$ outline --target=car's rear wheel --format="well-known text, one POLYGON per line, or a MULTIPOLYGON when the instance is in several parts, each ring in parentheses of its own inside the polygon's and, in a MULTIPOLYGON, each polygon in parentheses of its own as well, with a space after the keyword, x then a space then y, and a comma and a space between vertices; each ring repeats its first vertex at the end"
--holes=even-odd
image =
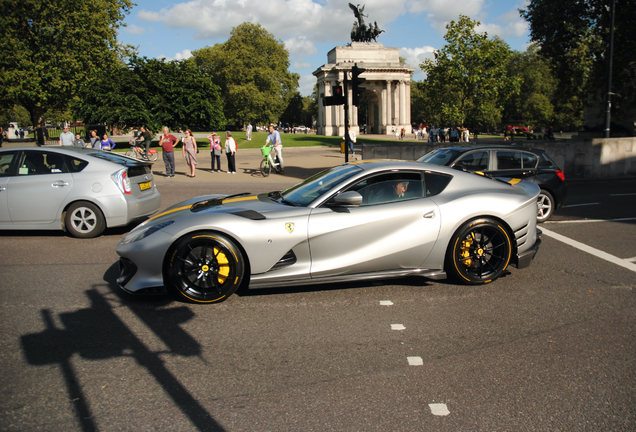
POLYGON ((446 270, 449 275, 461 283, 476 285, 490 282, 498 278, 504 272, 510 261, 512 254, 512 246, 509 233, 500 223, 491 219, 485 218, 470 221, 463 225, 453 236, 446 255, 446 270))
POLYGON ((555 206, 555 202, 553 196, 547 191, 542 189, 539 194, 537 198, 537 222, 541 223, 547 221, 552 215, 554 211, 555 206))
POLYGON ((263 176, 266 177, 270 175, 271 167, 271 165, 264 159, 262 159, 260 165, 260 170, 263 176))
POLYGON ((95 205, 88 202, 77 202, 72 204, 67 210, 65 218, 65 227, 72 236, 80 238, 91 238, 99 236, 105 230, 105 222, 101 210, 95 205))
POLYGON ((242 254, 233 241, 223 235, 213 232, 198 232, 183 237, 170 249, 167 264, 167 279, 168 283, 180 297, 188 301, 198 303, 208 303, 224 301, 239 287, 243 278, 245 266, 242 254))

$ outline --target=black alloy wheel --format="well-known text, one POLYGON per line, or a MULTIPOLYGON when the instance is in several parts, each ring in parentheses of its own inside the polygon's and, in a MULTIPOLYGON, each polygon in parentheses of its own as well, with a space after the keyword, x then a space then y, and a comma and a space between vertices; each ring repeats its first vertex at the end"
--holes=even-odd
POLYGON ((168 285, 184 300, 196 303, 210 303, 224 301, 239 287, 243 278, 245 266, 242 254, 236 245, 228 238, 216 232, 197 232, 181 238, 169 251, 166 264, 168 285))
POLYGON ((491 219, 475 219, 464 224, 454 235, 448 248, 446 258, 446 269, 448 274, 461 283, 475 285, 488 283, 499 278, 509 264, 512 254, 511 236, 501 223, 491 219))

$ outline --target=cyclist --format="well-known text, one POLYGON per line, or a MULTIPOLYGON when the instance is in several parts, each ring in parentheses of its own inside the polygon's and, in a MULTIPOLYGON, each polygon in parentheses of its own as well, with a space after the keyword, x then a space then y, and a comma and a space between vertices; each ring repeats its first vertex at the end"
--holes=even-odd
POLYGON ((152 139, 152 136, 145 126, 141 126, 140 129, 141 134, 137 137, 137 140, 145 146, 145 150, 142 154, 142 156, 146 159, 148 154, 152 139))
POLYGON ((274 125, 270 124, 269 129, 269 134, 266 140, 266 145, 270 145, 276 151, 276 155, 279 161, 281 169, 281 175, 285 173, 284 167, 284 163, 282 153, 283 148, 282 143, 279 132, 276 130, 274 125))

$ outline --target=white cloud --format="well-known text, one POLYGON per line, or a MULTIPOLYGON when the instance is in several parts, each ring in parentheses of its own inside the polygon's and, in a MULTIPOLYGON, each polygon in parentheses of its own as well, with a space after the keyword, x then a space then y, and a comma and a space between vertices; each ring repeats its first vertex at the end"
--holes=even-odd
POLYGON ((144 27, 138 26, 134 24, 128 24, 124 29, 124 31, 132 35, 142 35, 146 33, 146 29, 144 27))
POLYGON ((166 61, 177 60, 185 60, 193 56, 190 50, 186 49, 185 49, 181 52, 176 53, 174 57, 171 58, 166 56, 162 54, 156 57, 159 59, 165 59, 166 61))
POLYGON ((286 48, 291 55, 309 55, 317 53, 317 50, 314 44, 304 36, 299 36, 286 40, 284 43, 286 48))
POLYGON ((475 19, 481 15, 484 8, 484 4, 485 0, 407 0, 407 7, 410 13, 425 13, 430 24, 439 34, 446 34, 446 25, 453 20, 457 21, 460 14, 471 17, 475 19))
MULTIPOLYGON (((348 40, 352 23, 356 20, 346 2, 325 1, 321 4, 308 0, 273 0, 265 2, 261 0, 244 0, 240 1, 218 0, 194 0, 186 2, 177 3, 168 8, 163 8, 157 12, 145 10, 138 11, 137 17, 143 22, 160 22, 165 27, 177 29, 190 29, 194 31, 193 39, 208 40, 227 39, 232 29, 244 22, 259 23, 278 38, 296 39, 303 38, 310 43, 348 40)), ((395 19, 404 12, 404 4, 407 0, 373 0, 366 3, 364 13, 382 25, 395 19)))
POLYGON ((299 82, 299 86, 298 91, 303 96, 308 96, 312 94, 314 86, 317 82, 316 77, 311 74, 305 74, 301 75, 299 82))
POLYGON ((435 48, 428 46, 422 46, 424 47, 410 48, 400 48, 400 56, 403 57, 408 65, 416 69, 413 73, 413 79, 419 81, 424 79, 425 77, 419 65, 423 63, 425 59, 430 59, 434 58, 434 54, 435 48))
POLYGON ((307 62, 301 60, 293 63, 293 67, 295 70, 310 69, 314 70, 315 68, 313 65, 307 62))

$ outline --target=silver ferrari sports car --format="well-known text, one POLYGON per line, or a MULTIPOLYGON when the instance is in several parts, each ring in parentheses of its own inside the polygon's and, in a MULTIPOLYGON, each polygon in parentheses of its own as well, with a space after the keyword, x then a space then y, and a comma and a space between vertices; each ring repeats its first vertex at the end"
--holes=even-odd
POLYGON ((535 183, 514 179, 507 181, 436 165, 405 161, 373 160, 345 164, 325 170, 286 190, 260 194, 208 195, 185 201, 142 223, 123 238, 115 250, 120 255, 118 285, 127 292, 145 294, 174 292, 188 302, 209 303, 225 300, 242 284, 254 288, 274 287, 381 279, 418 275, 430 279, 452 278, 464 284, 484 284, 497 279, 511 263, 520 268, 529 266, 541 243, 536 225, 536 200, 540 190, 535 183))

